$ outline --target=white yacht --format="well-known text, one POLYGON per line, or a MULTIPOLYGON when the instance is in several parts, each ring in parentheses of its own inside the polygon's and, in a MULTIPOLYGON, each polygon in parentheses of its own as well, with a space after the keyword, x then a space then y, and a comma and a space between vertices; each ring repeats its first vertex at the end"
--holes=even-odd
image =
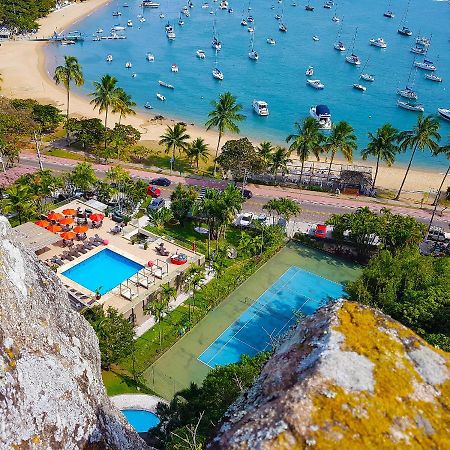
POLYGON ((159 93, 157 93, 156 96, 159 99, 157 100, 164 101, 166 100, 166 97, 163 95, 159 93))
POLYGON ((397 89, 397 94, 401 96, 402 97, 412 100, 416 100, 418 99, 418 95, 416 91, 415 91, 411 88, 407 86, 403 89, 397 89))
POLYGON ((252 105, 254 111, 260 116, 267 116, 269 115, 269 111, 267 102, 259 100, 253 100, 252 105))
POLYGON ((142 5, 142 7, 155 8, 159 8, 160 4, 156 2, 149 0, 143 0, 142 5))
POLYGON ((324 85, 319 79, 311 80, 312 79, 307 79, 306 81, 308 85, 314 88, 319 90, 323 90, 325 86, 324 85))
POLYGON ((358 83, 354 83, 353 86, 354 89, 359 90, 363 92, 365 92, 367 88, 363 85, 358 83))
POLYGON ((248 32, 250 33, 254 33, 255 30, 254 27, 248 27, 248 32))
POLYGON ((150 62, 154 62, 155 60, 155 56, 151 53, 147 53, 146 56, 146 60, 150 62))
POLYGON ((310 116, 317 120, 319 124, 319 128, 322 130, 330 130, 332 126, 332 122, 331 115, 329 108, 325 105, 315 105, 310 108, 309 113, 310 111, 310 116))
POLYGON ((316 42, 320 40, 320 39, 317 35, 313 35, 312 37, 313 41, 317 41, 316 42))
POLYGON ((375 80, 375 79, 374 75, 367 73, 362 73, 360 76, 360 78, 366 81, 370 82, 374 82, 375 80))
POLYGON ((112 54, 108 54, 106 57, 106 61, 108 62, 112 62, 113 60, 113 56, 112 54))
POLYGON ((431 74, 426 74, 425 77, 427 79, 436 82, 442 82, 443 80, 442 78, 438 76, 433 73, 429 73, 431 74))
POLYGON ((205 59, 206 57, 206 55, 204 51, 200 49, 196 51, 196 56, 201 59, 205 59))
POLYGON ((275 45, 276 43, 275 39, 274 39, 270 37, 268 38, 267 38, 266 42, 271 45, 275 45))
POLYGON ((414 62, 414 66, 424 70, 433 71, 437 70, 436 69, 436 67, 433 63, 433 62, 426 59, 425 58, 423 62, 417 61, 414 62))
POLYGON ((172 28, 172 30, 171 31, 167 31, 166 34, 168 39, 170 40, 174 40, 176 37, 176 35, 172 28))
POLYGON ((444 119, 448 121, 450 121, 450 109, 442 108, 438 108, 437 110, 440 116, 444 119))
POLYGON ((307 76, 313 76, 314 72, 313 66, 310 66, 306 69, 305 74, 307 76))
POLYGON ((128 62, 125 63, 125 68, 129 69, 132 68, 132 63, 128 61, 128 62))
POLYGON ((410 111, 419 112, 424 112, 424 108, 422 104, 418 104, 407 102, 402 101, 398 100, 397 103, 398 106, 402 108, 410 111))
POLYGON ((259 57, 258 53, 254 50, 252 49, 248 54, 249 59, 257 61, 259 58, 259 57))
POLYGON ((175 73, 177 73, 179 70, 178 66, 176 65, 178 64, 172 64, 171 67, 171 71, 175 73))
POLYGON ((381 48, 387 48, 387 44, 383 38, 381 37, 377 38, 374 38, 370 39, 370 45, 375 46, 381 48))
POLYGON ((125 29, 125 27, 120 25, 116 25, 111 28, 112 33, 113 32, 126 30, 125 29))
POLYGON ((170 89, 174 89, 174 86, 165 82, 161 80, 158 80, 159 85, 166 88, 170 89))
POLYGON ((332 21, 337 23, 338 22, 340 21, 340 18, 336 15, 335 14, 332 18, 332 21))
POLYGON ((360 59, 359 58, 356 54, 353 53, 347 56, 346 57, 346 61, 351 64, 356 65, 360 65, 361 63, 360 59))
POLYGON ((406 36, 412 36, 413 32, 407 27, 405 26, 403 26, 397 30, 399 34, 406 36))
POLYGON ((224 76, 222 72, 217 67, 212 70, 212 75, 215 79, 222 80, 224 79, 224 76))
POLYGON ((414 53, 415 54, 425 55, 427 52, 427 48, 425 47, 419 47, 417 44, 415 47, 411 47, 410 52, 414 53))
POLYGON ((334 46, 335 49, 341 52, 343 52, 347 49, 346 48, 342 41, 339 41, 335 43, 334 46))

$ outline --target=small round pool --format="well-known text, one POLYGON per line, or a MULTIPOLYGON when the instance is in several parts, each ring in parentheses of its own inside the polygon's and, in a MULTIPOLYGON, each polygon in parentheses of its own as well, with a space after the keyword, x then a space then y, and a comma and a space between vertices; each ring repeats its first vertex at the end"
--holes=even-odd
POLYGON ((131 409, 120 410, 134 429, 138 432, 147 432, 151 428, 153 428, 158 425, 160 421, 158 417, 154 413, 145 410, 131 409))

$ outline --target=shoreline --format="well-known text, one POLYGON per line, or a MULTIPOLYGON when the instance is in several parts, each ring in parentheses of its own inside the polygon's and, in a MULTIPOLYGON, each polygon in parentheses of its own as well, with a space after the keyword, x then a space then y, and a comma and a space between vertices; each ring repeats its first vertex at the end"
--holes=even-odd
MULTIPOLYGON (((64 111, 66 103, 66 94, 64 88, 53 83, 51 74, 47 71, 45 50, 47 45, 53 45, 45 42, 22 40, 3 42, 0 48, 0 72, 3 78, 0 94, 13 98, 32 98, 42 102, 52 103, 64 111)), ((92 0, 87 2, 73 4, 52 13, 48 16, 40 20, 40 28, 36 36, 50 36, 55 31, 63 31, 113 0, 92 0)), ((172 125, 178 121, 174 118, 154 119, 155 114, 146 115, 144 111, 138 110, 135 116, 126 117, 122 122, 134 126, 142 133, 141 141, 157 141, 168 125, 172 125)), ((417 168, 413 165, 405 185, 405 191, 416 192, 429 192, 438 188, 446 167, 433 169, 429 168, 417 168)), ((389 167, 380 165, 376 186, 396 191, 401 183, 405 170, 404 166, 396 165, 389 167)), ((75 117, 100 117, 103 121, 103 114, 99 114, 91 108, 88 96, 71 92, 71 115, 75 117)), ((187 124, 189 135, 193 138, 202 137, 209 146, 213 155, 217 144, 217 132, 211 130, 207 131, 198 125, 191 125, 189 121, 184 120, 187 124)), ((363 161, 356 158, 353 164, 374 167, 373 161, 363 161)), ((242 137, 242 135, 224 135, 222 143, 229 139, 242 137)), ((110 123, 118 119, 118 115, 110 114, 110 123)), ((346 164, 346 162, 337 158, 334 162, 346 164)), ((255 144, 259 140, 251 139, 255 144)))

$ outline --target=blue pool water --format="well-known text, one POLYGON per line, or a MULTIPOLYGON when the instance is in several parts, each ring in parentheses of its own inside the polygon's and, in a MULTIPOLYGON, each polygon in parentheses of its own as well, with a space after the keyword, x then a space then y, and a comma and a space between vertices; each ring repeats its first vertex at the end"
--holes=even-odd
POLYGON ((342 297, 344 293, 343 286, 305 270, 292 266, 284 274, 251 305, 249 300, 249 308, 214 341, 198 358, 202 362, 211 367, 230 364, 238 361, 243 353, 252 356, 271 347, 271 339, 287 331, 295 322, 296 318, 293 313, 296 309, 306 315, 312 314, 325 303, 342 297))
POLYGON ((153 428, 158 425, 160 421, 158 417, 154 414, 150 412, 145 410, 140 410, 128 409, 121 411, 128 421, 137 432, 147 432, 151 428, 153 428))
MULTIPOLYGON (((297 7, 291 6, 291 0, 279 4, 276 0, 230 1, 234 14, 218 9, 219 2, 210 1, 210 9, 201 9, 202 0, 195 1, 189 18, 183 17, 185 24, 182 28, 177 24, 180 10, 187 0, 161 0, 161 9, 144 9, 145 23, 140 23, 136 15, 143 13, 138 1, 129 2, 130 8, 122 8, 122 0, 112 2, 75 26, 89 37, 84 43, 71 46, 49 46, 47 64, 50 74, 66 53, 78 57, 83 67, 86 82, 81 92, 92 92, 92 83, 106 73, 113 74, 141 108, 148 100, 154 107, 153 113, 166 115, 203 125, 211 108, 210 103, 222 92, 230 90, 243 105, 247 120, 240 125, 241 131, 252 137, 267 138, 280 143, 292 132, 292 124, 307 116, 311 104, 325 103, 330 107, 334 121, 347 120, 355 127, 360 149, 367 143, 367 134, 388 121, 400 129, 410 129, 416 120, 417 114, 397 107, 396 88, 405 86, 415 55, 409 51, 417 34, 433 36, 428 56, 438 67, 437 73, 444 79, 443 83, 428 81, 420 69, 415 74, 415 87, 427 113, 435 113, 438 107, 450 108, 450 44, 449 40, 450 3, 446 1, 412 0, 406 22, 415 34, 410 38, 399 35, 397 31, 406 10, 407 0, 395 0, 391 7, 397 15, 393 20, 382 17, 389 1, 374 2, 367 0, 337 0, 337 15, 343 17, 341 39, 349 49, 357 26, 358 28, 355 51, 367 66, 364 71, 375 74, 375 83, 369 83, 365 94, 353 89, 352 84, 358 81, 361 70, 345 62, 345 54, 333 49, 341 25, 330 20, 335 11, 322 8, 324 0, 310 2, 317 8, 312 14, 304 10, 305 2, 296 1, 297 7), (250 34, 240 23, 250 4, 255 22, 255 48, 260 54, 256 63, 248 58, 250 34), (107 35, 112 26, 119 23, 126 29, 127 40, 93 42, 90 37, 101 26, 107 35), (213 79, 211 73, 215 58, 211 43, 214 17, 222 47, 217 61, 226 78, 221 82, 213 79), (306 86, 304 73, 309 64, 315 67, 315 78, 320 78, 326 87, 322 92, 306 86), (269 101, 270 117, 259 117, 251 111, 251 103, 254 98, 269 101), (174 24, 177 38, 169 42, 163 29, 168 19, 174 24), (382 35, 389 47, 383 50, 369 45, 369 39, 382 35), (281 13, 288 28, 288 33, 280 33, 274 16, 281 13), (174 85, 173 91, 158 86, 159 79, 174 85), (197 48, 206 51, 206 59, 200 61, 195 54, 197 48), (119 7, 123 14, 119 19, 112 17, 112 11, 119 7), (155 62, 146 62, 145 55, 149 51, 155 55, 155 62), (161 103, 155 97, 156 92, 163 92, 167 100, 161 103), (173 62, 179 66, 179 73, 172 73, 169 68, 173 62), (270 36, 276 39, 276 45, 268 45, 265 40, 270 36), (112 53, 114 58, 112 64, 105 61, 107 53, 112 53), (127 61, 133 62, 132 70, 124 69, 127 61), (131 28, 125 27, 129 18, 135 25, 131 28), (317 43, 311 39, 315 34, 321 39, 317 43), (158 18, 162 11, 165 19, 158 18)), ((444 157, 430 158, 428 153, 416 155, 416 165, 440 170, 447 165, 444 157)), ((442 122, 442 136, 450 134, 450 123, 442 122)), ((399 155, 399 162, 407 161, 409 154, 399 155)))
POLYGON ((109 249, 104 249, 99 252, 62 273, 63 275, 93 292, 98 289, 102 295, 108 292, 128 278, 129 278, 144 267, 140 264, 135 262, 109 249))

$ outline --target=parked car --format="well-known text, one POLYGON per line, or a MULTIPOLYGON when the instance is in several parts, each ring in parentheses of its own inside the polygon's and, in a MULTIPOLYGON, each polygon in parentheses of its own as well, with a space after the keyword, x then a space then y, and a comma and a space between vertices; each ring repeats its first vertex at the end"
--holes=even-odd
POLYGON ((441 227, 432 226, 429 231, 427 237, 428 240, 440 242, 450 242, 450 233, 445 232, 443 228, 441 227))
POLYGON ((315 237, 325 239, 327 236, 327 225, 323 224, 317 224, 315 229, 314 234, 315 237))
POLYGON ((158 188, 154 186, 148 186, 146 190, 147 195, 148 195, 154 198, 158 198, 161 194, 161 190, 158 188))
POLYGON ((249 199, 253 197, 253 193, 249 190, 248 189, 244 189, 242 193, 242 194, 244 198, 245 199, 249 199))
POLYGON ((149 211, 155 211, 165 206, 165 200, 162 198, 153 198, 149 205, 147 207, 149 211))
POLYGON ((249 227, 254 217, 253 213, 249 212, 251 213, 243 213, 241 217, 240 216, 239 225, 242 227, 249 227))
POLYGON ((164 186, 166 187, 171 185, 171 181, 168 178, 162 177, 158 178, 157 178, 150 181, 150 184, 160 186, 164 186))

